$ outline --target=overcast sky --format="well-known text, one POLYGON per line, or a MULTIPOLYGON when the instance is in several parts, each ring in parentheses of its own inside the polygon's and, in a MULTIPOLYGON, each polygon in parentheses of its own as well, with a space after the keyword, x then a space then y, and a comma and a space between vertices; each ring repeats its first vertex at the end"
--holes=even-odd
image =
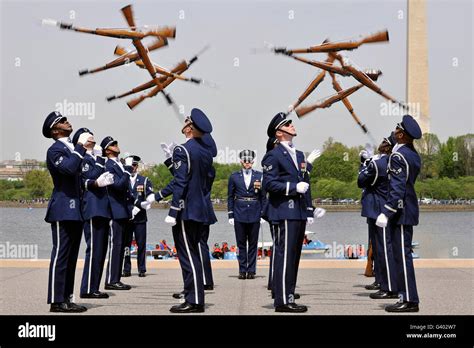
MULTIPOLYGON (((250 148, 261 154, 264 150, 268 122, 277 112, 285 110, 302 92, 319 70, 288 58, 267 53, 251 54, 251 48, 263 47, 264 41, 295 48, 318 44, 326 38, 340 40, 385 29, 389 29, 390 43, 367 45, 346 55, 362 68, 380 68, 384 73, 378 82, 382 89, 396 98, 404 101, 406 90, 406 1, 134 1, 134 10, 138 25, 177 25, 177 39, 169 41, 169 47, 151 53, 152 59, 159 64, 170 68, 181 59, 191 57, 208 43, 211 47, 185 74, 218 83, 218 89, 176 81, 167 90, 187 114, 194 106, 203 109, 215 125, 213 135, 220 151, 232 155, 237 149, 250 148)), ((85 126, 95 132, 97 141, 110 134, 118 140, 122 151, 139 154, 146 163, 164 161, 159 142, 182 141, 181 126, 172 109, 160 95, 145 101, 132 111, 126 105, 127 98, 108 103, 105 97, 121 93, 149 80, 148 73, 134 66, 124 67, 82 77, 78 77, 78 70, 100 66, 113 59, 113 52, 117 43, 131 48, 130 41, 65 31, 40 25, 41 18, 52 18, 86 27, 126 27, 120 10, 128 1, 1 1, 1 144, 0 159, 29 158, 44 160, 46 151, 52 142, 42 136, 41 129, 45 116, 63 102, 89 103, 94 113, 69 117, 75 129, 85 126)), ((473 132, 472 89, 473 31, 472 27, 473 9, 472 1, 427 1, 431 130, 445 140, 450 136, 473 132), (457 58, 458 66, 453 68, 453 58, 457 58)), ((300 150, 307 151, 320 147, 329 136, 348 145, 363 145, 367 140, 342 104, 335 104, 329 109, 319 110, 300 120, 293 116, 298 133, 295 143, 300 150)), ((356 112, 378 140, 387 135, 400 117, 380 116, 382 97, 365 88, 349 97, 356 112)), ((305 103, 312 103, 334 92, 327 78, 305 103)), ((345 88, 356 84, 349 77, 339 80, 345 88)), ((307 57, 324 61, 324 55, 318 54, 307 57)))

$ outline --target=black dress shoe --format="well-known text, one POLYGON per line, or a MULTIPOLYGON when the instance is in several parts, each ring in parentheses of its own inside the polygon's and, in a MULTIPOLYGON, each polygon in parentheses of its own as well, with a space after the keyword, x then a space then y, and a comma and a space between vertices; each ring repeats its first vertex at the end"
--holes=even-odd
POLYGON ((172 297, 176 299, 183 299, 185 296, 184 291, 177 293, 173 293, 172 297))
POLYGON ((68 302, 68 307, 73 310, 75 310, 79 312, 83 312, 87 311, 87 308, 84 306, 82 306, 72 302, 68 302))
POLYGON ((380 284, 379 284, 375 282, 369 285, 366 285, 365 288, 367 290, 381 290, 381 288, 380 284))
POLYGON ((170 310, 170 312, 175 313, 200 313, 204 312, 204 305, 194 304, 186 302, 183 303, 178 305, 173 306, 170 310))
POLYGON ((131 272, 125 272, 125 270, 122 274, 122 277, 130 277, 131 276, 131 272))
POLYGON ((385 311, 390 312, 417 312, 419 311, 419 307, 418 303, 410 302, 398 302, 392 305, 388 305, 385 307, 385 311))
POLYGON ((50 307, 50 312, 74 313, 79 313, 84 312, 88 309, 86 307, 77 305, 73 303, 69 302, 65 302, 61 303, 52 303, 50 307))
POLYGON ((246 279, 247 277, 245 272, 240 272, 238 278, 239 279, 246 279))
POLYGON ((98 291, 93 293, 80 294, 80 298, 84 298, 99 299, 105 299, 109 298, 109 296, 108 294, 103 292, 98 291))
POLYGON ((138 276, 141 277, 146 277, 146 276, 145 272, 140 272, 138 276))
POLYGON ((295 303, 290 303, 290 304, 278 306, 275 308, 275 312, 279 312, 298 313, 302 313, 307 311, 307 307, 303 305, 298 305, 295 303))
POLYGON ((247 273, 247 277, 245 278, 250 279, 255 279, 256 274, 254 273, 247 273))
POLYGON ((106 290, 130 290, 131 288, 131 286, 126 284, 120 283, 122 282, 118 282, 114 284, 106 284, 105 287, 106 290))
POLYGON ((214 289, 213 285, 204 285, 204 290, 214 290, 214 289))
POLYGON ((371 293, 369 296, 373 299, 396 299, 398 298, 398 294, 396 293, 387 291, 379 290, 379 291, 375 293, 371 293))

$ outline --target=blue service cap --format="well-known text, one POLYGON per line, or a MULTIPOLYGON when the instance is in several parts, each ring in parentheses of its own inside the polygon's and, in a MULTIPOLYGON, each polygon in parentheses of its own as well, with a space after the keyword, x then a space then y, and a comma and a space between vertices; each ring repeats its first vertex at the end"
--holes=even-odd
POLYGON ((383 137, 383 142, 384 141, 389 144, 389 145, 393 147, 394 146, 395 146, 397 142, 396 143, 395 133, 392 131, 390 135, 388 137, 384 138, 383 137))
POLYGON ((100 145, 104 152, 109 146, 110 146, 114 144, 114 143, 116 144, 119 142, 115 140, 114 140, 112 136, 107 136, 101 141, 100 145))
POLYGON ((244 150, 239 153, 239 158, 244 162, 252 162, 256 156, 256 154, 254 151, 250 150, 246 149, 248 150, 244 150))
POLYGON ((422 136, 422 132, 420 127, 416 120, 410 115, 404 115, 402 119, 402 122, 398 123, 397 126, 407 133, 411 138, 416 139, 420 139, 422 136))
POLYGON ((204 112, 199 109, 195 108, 194 107, 191 111, 190 119, 192 122, 195 128, 204 133, 211 133, 213 129, 211 123, 209 119, 204 113, 204 112))
POLYGON ((133 158, 132 165, 136 165, 141 161, 141 157, 140 157, 137 155, 130 155, 124 158, 131 158, 129 157, 133 158))
POLYGON ((77 130, 72 138, 72 143, 75 145, 77 145, 78 140, 81 134, 85 133, 89 133, 93 135, 92 131, 85 127, 84 127, 77 130))
POLYGON ((42 130, 42 134, 47 138, 51 138, 51 130, 55 124, 62 120, 67 118, 57 111, 52 111, 46 118, 43 125, 42 130))
POLYGON ((218 152, 217 150, 217 146, 213 138, 210 133, 205 133, 201 138, 201 140, 204 146, 211 152, 212 156, 212 157, 216 157, 218 152))
POLYGON ((273 117, 267 129, 267 136, 270 137, 275 137, 276 131, 282 126, 287 123, 291 123, 293 121, 286 119, 287 115, 285 113, 281 112, 280 112, 273 117))

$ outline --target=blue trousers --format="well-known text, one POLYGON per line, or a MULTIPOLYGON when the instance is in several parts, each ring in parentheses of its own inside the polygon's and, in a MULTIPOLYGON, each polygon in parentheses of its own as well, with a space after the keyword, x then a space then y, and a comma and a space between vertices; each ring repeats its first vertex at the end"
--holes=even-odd
POLYGON ((124 256, 124 247, 125 239, 124 241, 125 234, 124 232, 125 226, 128 221, 127 219, 120 219, 116 220, 111 220, 109 234, 109 247, 108 262, 107 266, 105 284, 114 284, 120 281, 122 272, 124 256))
POLYGON ((271 236, 272 238, 273 245, 271 248, 271 255, 269 265, 268 288, 270 290, 272 290, 273 279, 274 271, 273 264, 274 266, 275 250, 275 236, 277 235, 278 231, 278 226, 277 224, 269 223, 271 236))
POLYGON ((132 242, 133 236, 134 234, 138 249, 137 252, 137 266, 139 272, 146 272, 146 243, 147 229, 146 222, 140 223, 135 223, 132 221, 128 221, 125 227, 125 241, 126 239, 124 250, 124 263, 123 272, 131 272, 131 263, 130 250, 132 242))
POLYGON ((395 223, 390 223, 389 219, 392 245, 393 257, 395 268, 395 276, 398 288, 398 294, 403 301, 419 303, 419 299, 417 291, 415 273, 412 254, 412 246, 413 226, 407 225, 399 225, 395 223))
POLYGON ((94 217, 84 222, 84 235, 86 242, 86 248, 85 261, 80 291, 81 295, 93 293, 99 291, 100 283, 102 275, 107 251, 109 234, 109 225, 110 219, 102 217, 94 217))
POLYGON ((214 285, 211 265, 208 241, 210 229, 210 225, 203 225, 203 229, 200 240, 198 245, 199 251, 200 256, 203 269, 203 285, 209 285, 213 286, 214 285))
POLYGON ((47 304, 67 302, 74 292, 74 285, 76 265, 81 241, 83 225, 83 221, 58 221, 51 223, 53 249, 52 247, 50 266, 49 270, 48 291, 47 304))
POLYGON ((188 220, 184 221, 178 218, 176 225, 172 227, 172 231, 179 261, 182 271, 184 286, 185 299, 188 303, 197 304, 204 304, 204 294, 203 271, 199 249, 199 244, 203 230, 203 224, 199 222, 188 220))
POLYGON ((250 273, 256 273, 256 263, 257 257, 258 239, 260 226, 260 222, 250 223, 246 223, 235 221, 234 226, 237 245, 239 251, 238 256, 239 268, 239 272, 250 273))
POLYGON ((273 289, 275 296, 274 305, 277 306, 285 305, 294 302, 294 293, 296 285, 297 275, 301 253, 302 242, 304 238, 306 224, 306 220, 281 220, 279 224, 275 240, 275 249, 273 284, 273 289))
POLYGON ((369 218, 367 219, 369 230, 369 236, 372 240, 372 246, 374 254, 374 259, 375 281, 380 284, 381 290, 395 292, 397 291, 397 283, 395 271, 395 266, 393 257, 391 233, 389 231, 390 226, 382 228, 375 225, 376 220, 369 218))

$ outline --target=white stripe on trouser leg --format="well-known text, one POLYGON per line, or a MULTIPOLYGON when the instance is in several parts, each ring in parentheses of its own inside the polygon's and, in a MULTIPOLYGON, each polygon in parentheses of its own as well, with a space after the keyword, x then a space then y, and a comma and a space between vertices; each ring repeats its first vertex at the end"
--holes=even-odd
POLYGON ((59 225, 59 221, 57 221, 56 224, 56 230, 57 228, 56 234, 57 238, 56 247, 56 254, 53 262, 51 283, 52 295, 51 302, 54 303, 55 303, 54 299, 55 299, 54 293, 55 281, 55 272, 60 245, 60 237, 59 230, 60 226, 59 225))
POLYGON ((199 304, 198 297, 197 280, 196 273, 194 265, 190 251, 187 241, 184 223, 184 220, 181 220, 182 226, 182 231, 188 257, 190 261, 191 266, 193 275, 193 279, 195 291, 195 298, 196 304, 199 304))
POLYGON ((111 279, 112 267, 112 263, 113 253, 112 255, 113 249, 113 220, 111 220, 109 224, 110 226, 110 232, 109 241, 110 239, 109 248, 109 258, 108 262, 109 270, 109 275, 108 282, 106 283, 110 284, 111 279))
POLYGON ((392 291, 391 287, 390 272, 388 258, 386 240, 386 228, 383 228, 383 234, 384 250, 386 267, 387 271, 388 285, 389 291, 392 291))
POLYGON ((284 258, 282 282, 283 296, 283 302, 286 306, 286 289, 285 284, 286 272, 287 252, 287 244, 288 229, 287 220, 285 220, 285 239, 284 244, 285 242, 284 258))
MULTIPOLYGON (((124 244, 129 241, 124 239, 126 238, 123 237, 127 237, 128 240, 128 236, 126 236, 125 229, 124 227, 122 230, 122 242, 123 240, 122 247, 122 255, 123 253, 122 261, 122 265, 121 270, 119 274, 121 277, 121 272, 123 272, 125 260, 125 257, 127 253, 126 251, 128 247, 129 246, 125 245, 124 244)), ((137 246, 137 263, 138 261, 138 244, 137 246)), ((132 235, 131 236, 133 240, 133 231, 130 231, 132 235)))
POLYGON ((205 274, 204 268, 204 264, 203 259, 201 247, 200 243, 199 242, 198 246, 200 258, 202 266, 203 280, 203 284, 206 285, 207 285, 205 274))
MULTIPOLYGON (((276 236, 275 234, 275 230, 273 230, 272 238, 273 240, 272 258, 272 263, 271 276, 271 280, 273 283, 273 276, 275 264, 274 265, 275 248, 275 240, 276 236)), ((273 285, 272 283, 272 287, 273 289, 273 285)))
POLYGON ((407 276, 406 263, 405 257, 404 236, 404 232, 403 225, 401 225, 401 234, 402 254, 403 264, 404 276, 406 291, 406 299, 409 303, 409 293, 407 276))
POLYGON ((90 293, 91 281, 91 272, 93 257, 93 223, 91 218, 90 220, 90 251, 89 264, 88 283, 88 288, 87 293, 90 293))

